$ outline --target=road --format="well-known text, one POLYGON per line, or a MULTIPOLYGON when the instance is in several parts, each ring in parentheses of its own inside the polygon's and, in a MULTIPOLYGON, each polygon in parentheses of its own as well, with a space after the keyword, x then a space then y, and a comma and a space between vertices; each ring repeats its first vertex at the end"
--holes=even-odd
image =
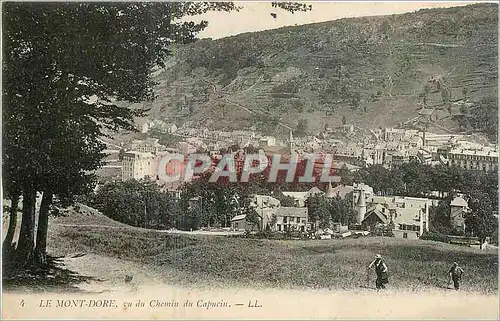
POLYGON ((56 226, 73 227, 86 227, 93 228, 116 229, 120 229, 125 230, 130 229, 128 230, 138 229, 160 233, 174 234, 195 235, 207 235, 220 236, 241 235, 245 232, 235 231, 204 231, 200 230, 192 231, 170 230, 163 230, 147 229, 138 227, 128 226, 117 226, 94 224, 70 224, 54 223, 50 225, 56 226))

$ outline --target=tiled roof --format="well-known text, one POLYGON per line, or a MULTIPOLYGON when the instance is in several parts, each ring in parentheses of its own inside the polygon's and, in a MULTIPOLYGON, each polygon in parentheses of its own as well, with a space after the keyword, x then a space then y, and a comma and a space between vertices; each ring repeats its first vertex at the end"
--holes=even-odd
POLYGON ((380 211, 380 207, 376 206, 374 207, 373 207, 368 211, 367 212, 363 221, 364 221, 369 217, 372 215, 374 215, 379 219, 382 224, 386 224, 389 223, 389 219, 380 211))

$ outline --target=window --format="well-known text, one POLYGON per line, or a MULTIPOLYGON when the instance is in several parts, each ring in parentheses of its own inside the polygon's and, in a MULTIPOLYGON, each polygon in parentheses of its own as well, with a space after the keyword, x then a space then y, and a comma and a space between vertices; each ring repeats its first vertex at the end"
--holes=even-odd
POLYGON ((306 224, 306 220, 304 218, 302 221, 302 224, 306 224))
POLYGON ((238 223, 234 223, 235 228, 238 228, 238 223))
POLYGON ((406 239, 408 238, 408 234, 407 233, 403 233, 403 238, 406 239))
POLYGON ((294 217, 290 217, 290 223, 294 222, 294 217))
POLYGON ((301 232, 304 232, 305 231, 305 227, 303 226, 301 226, 301 232))
POLYGON ((277 227, 278 231, 281 231, 281 225, 279 224, 277 224, 277 227))
POLYGON ((283 223, 287 223, 287 218, 285 215, 283 218, 283 223))

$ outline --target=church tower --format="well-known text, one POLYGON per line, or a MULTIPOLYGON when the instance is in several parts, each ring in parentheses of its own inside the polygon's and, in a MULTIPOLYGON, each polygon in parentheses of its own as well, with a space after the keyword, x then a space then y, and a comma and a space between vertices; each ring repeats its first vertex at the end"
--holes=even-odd
POLYGON ((356 206, 357 214, 356 220, 357 224, 362 224, 360 223, 364 220, 366 212, 366 208, 365 193, 363 188, 361 188, 359 194, 360 192, 356 206))
POLYGON ((336 196, 333 190, 333 188, 330 180, 329 183, 326 193, 326 197, 329 198, 334 198, 336 196))

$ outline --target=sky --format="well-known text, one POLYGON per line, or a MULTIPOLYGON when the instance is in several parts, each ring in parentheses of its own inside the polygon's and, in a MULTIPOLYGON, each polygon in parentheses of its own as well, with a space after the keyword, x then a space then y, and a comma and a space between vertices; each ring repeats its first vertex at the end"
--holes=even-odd
POLYGON ((425 8, 431 8, 461 6, 479 2, 478 1, 456 2, 449 1, 435 2, 421 2, 417 1, 407 2, 339 2, 319 1, 311 2, 303 1, 304 3, 312 4, 314 10, 307 12, 297 12, 293 14, 280 9, 272 8, 270 1, 241 1, 236 4, 244 8, 238 12, 212 12, 192 18, 189 20, 199 21, 203 19, 209 21, 209 26, 199 34, 199 38, 211 38, 215 39, 234 35, 247 32, 251 32, 272 29, 288 26, 307 24, 334 20, 342 18, 394 14, 410 12, 425 8), (277 13, 275 20, 270 13, 277 13))

